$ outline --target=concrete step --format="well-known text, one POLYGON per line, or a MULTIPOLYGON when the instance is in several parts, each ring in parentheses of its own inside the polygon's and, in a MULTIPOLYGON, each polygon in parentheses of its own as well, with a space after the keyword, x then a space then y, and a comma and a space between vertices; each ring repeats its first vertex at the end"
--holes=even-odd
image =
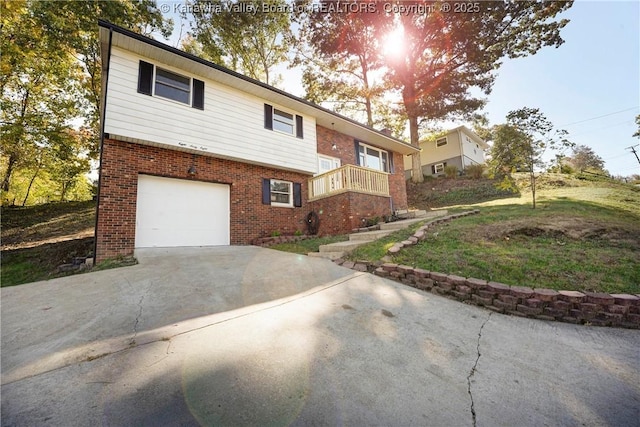
POLYGON ((341 258, 345 255, 345 252, 312 252, 307 254, 308 256, 328 259, 333 261, 334 260, 341 258))
POLYGON ((351 251, 364 244, 373 241, 371 240, 362 240, 360 241, 346 241, 329 244, 325 245, 321 245, 319 248, 319 253, 328 252, 347 252, 351 251))
POLYGON ((421 218, 426 217, 427 215, 427 211, 423 210, 406 210, 402 211, 398 211, 397 214, 400 218, 404 219, 421 218))
POLYGON ((377 230, 375 231, 363 232, 350 234, 349 239, 350 241, 375 240, 387 236, 393 232, 389 230, 377 230))
POLYGON ((425 216, 419 218, 405 219, 393 222, 388 223, 380 224, 380 230, 397 230, 405 228, 415 223, 438 217, 447 215, 448 211, 444 210, 439 210, 437 211, 433 211, 425 212, 425 216))

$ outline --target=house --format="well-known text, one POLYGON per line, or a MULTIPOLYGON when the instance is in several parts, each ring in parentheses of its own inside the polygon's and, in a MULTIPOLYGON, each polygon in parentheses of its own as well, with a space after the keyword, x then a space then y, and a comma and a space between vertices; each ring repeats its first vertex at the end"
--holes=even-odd
MULTIPOLYGON (((476 164, 485 164, 485 150, 489 148, 488 144, 474 132, 465 126, 459 126, 447 132, 445 135, 435 139, 421 142, 420 146, 421 150, 421 160, 423 175, 438 175, 443 174, 445 166, 454 165, 461 171, 468 166, 476 164)), ((407 179, 411 178, 411 156, 404 158, 404 167, 407 179)))
POLYGON ((285 92, 159 42, 101 20, 99 24, 102 59, 101 135, 100 170, 96 226, 95 255, 96 262, 122 255, 133 255, 136 248, 249 244, 255 239, 277 233, 306 232, 310 217, 319 218, 319 234, 324 235, 345 233, 361 225, 364 218, 379 217, 408 207, 402 157, 417 151, 409 144, 285 92))

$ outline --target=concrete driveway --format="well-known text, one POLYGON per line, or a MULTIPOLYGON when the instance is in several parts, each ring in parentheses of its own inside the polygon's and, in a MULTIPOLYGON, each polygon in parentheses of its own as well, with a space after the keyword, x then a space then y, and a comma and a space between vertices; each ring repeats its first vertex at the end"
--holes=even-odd
POLYGON ((90 425, 181 425, 425 425, 438 426, 589 425, 640 426, 640 331, 578 326, 504 316, 435 296, 366 273, 355 273, 327 261, 252 247, 147 250, 138 254, 140 265, 2 289, 2 373, 1 406, 2 426, 43 425, 85 426, 90 425))

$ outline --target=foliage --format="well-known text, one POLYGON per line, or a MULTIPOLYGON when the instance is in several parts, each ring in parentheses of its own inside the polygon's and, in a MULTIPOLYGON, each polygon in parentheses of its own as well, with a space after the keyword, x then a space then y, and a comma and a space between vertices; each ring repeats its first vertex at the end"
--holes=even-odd
MULTIPOLYGON (((404 120, 397 110, 383 99, 383 94, 390 89, 381 76, 380 70, 383 65, 381 53, 381 40, 391 28, 392 22, 377 15, 368 13, 325 13, 319 8, 301 8, 312 12, 297 14, 297 21, 301 24, 297 39, 297 54, 293 65, 304 65, 303 82, 307 99, 316 103, 330 103, 334 110, 365 122, 370 127, 391 129, 393 134, 398 135, 404 131, 404 120)), ((331 2, 324 1, 325 6, 331 2)))
POLYGON ((29 202, 31 189, 50 183, 48 197, 56 196, 63 200, 74 191, 74 186, 82 182, 81 175, 89 171, 89 163, 98 153, 98 125, 100 97, 100 65, 97 19, 104 18, 138 31, 160 29, 168 35, 168 27, 151 0, 132 2, 119 0, 115 1, 82 1, 64 2, 30 1, 2 1, 0 5, 3 35, 0 47, 2 53, 0 87, 2 91, 0 129, 3 136, 1 156, 2 198, 23 203, 29 202), (27 185, 21 193, 12 188, 14 176, 30 176, 27 185))
POLYGON ((604 172, 604 160, 594 152, 592 148, 584 145, 578 145, 573 148, 572 155, 567 160, 574 168, 581 171, 586 170, 597 171, 604 172))
POLYGON ((196 0, 189 9, 195 24, 191 31, 193 40, 189 40, 188 50, 200 49, 206 58, 240 72, 250 77, 272 85, 278 83, 278 76, 273 74, 274 66, 286 61, 291 38, 289 13, 272 12, 262 6, 267 5, 274 10, 286 10, 287 3, 283 0, 272 0, 268 2, 257 0, 196 0), (199 43, 201 47, 194 47, 193 39, 199 43), (241 8, 242 12, 238 12, 237 8, 241 8))
POLYGON ((525 107, 518 110, 512 111, 507 114, 507 124, 498 126, 493 131, 493 144, 491 154, 491 163, 496 176, 506 176, 515 171, 526 171, 529 175, 531 186, 533 208, 536 208, 536 179, 540 171, 545 169, 547 165, 544 159, 544 155, 547 150, 564 150, 574 145, 567 138, 568 133, 564 130, 554 130, 553 125, 538 109, 525 107))
POLYGON ((640 138, 640 115, 637 115, 635 119, 635 122, 638 127, 638 128, 632 136, 640 138))
POLYGON ((456 178, 458 174, 458 170, 457 166, 453 165, 449 165, 444 167, 444 173, 446 177, 450 179, 454 179, 456 178))
POLYGON ((466 175, 474 179, 480 179, 484 176, 485 166, 481 164, 473 164, 475 165, 470 165, 465 168, 464 171, 465 175, 466 175))

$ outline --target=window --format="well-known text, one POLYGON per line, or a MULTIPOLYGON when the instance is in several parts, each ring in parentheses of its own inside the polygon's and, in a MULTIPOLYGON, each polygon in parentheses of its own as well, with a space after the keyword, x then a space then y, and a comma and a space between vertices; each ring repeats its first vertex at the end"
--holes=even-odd
POLYGON ((321 174, 332 170, 340 167, 341 163, 340 159, 332 157, 326 156, 318 155, 318 173, 321 174))
POLYGON ((442 163, 439 163, 432 165, 432 170, 433 174, 438 174, 443 172, 446 165, 446 162, 442 163))
POLYGON ((444 137, 436 140, 436 146, 439 147, 443 146, 447 144, 447 139, 448 138, 444 137))
POLYGON ((301 207, 302 203, 301 184, 282 180, 272 179, 263 179, 262 186, 262 200, 263 204, 281 207, 301 207))
POLYGON ((198 109, 204 109, 204 82, 200 80, 180 75, 153 65, 144 61, 140 61, 139 65, 138 88, 138 92, 147 95, 160 97, 186 104, 198 109))
POLYGON ((273 130, 296 136, 297 138, 304 139, 303 130, 303 117, 299 115, 295 115, 275 108, 268 104, 264 104, 264 126, 266 129, 273 130))
POLYGON ((155 95, 187 104, 190 104, 190 79, 186 77, 161 69, 156 67, 155 86, 155 95))
POLYGON ((358 143, 358 155, 359 165, 365 167, 391 173, 391 168, 388 152, 364 144, 358 143))
POLYGON ((294 118, 292 114, 286 113, 277 109, 273 109, 273 130, 277 130, 283 132, 293 135, 294 131, 294 118))

